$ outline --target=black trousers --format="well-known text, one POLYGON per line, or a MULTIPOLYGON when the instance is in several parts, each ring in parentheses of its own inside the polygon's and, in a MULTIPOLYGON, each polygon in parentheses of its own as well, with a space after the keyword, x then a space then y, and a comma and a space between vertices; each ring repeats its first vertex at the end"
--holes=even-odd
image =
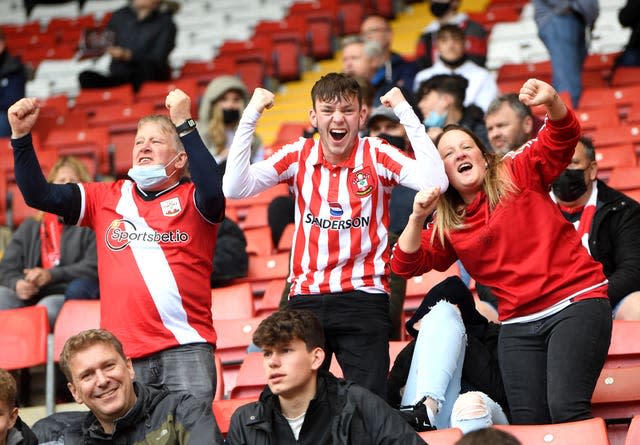
POLYGON ((329 369, 332 354, 334 354, 343 371, 345 378, 361 385, 386 400, 386 386, 389 367, 389 301, 387 294, 373 294, 360 291, 315 295, 298 295, 291 298, 288 306, 293 309, 306 309, 314 313, 320 320, 324 328, 326 358, 322 368, 329 369))

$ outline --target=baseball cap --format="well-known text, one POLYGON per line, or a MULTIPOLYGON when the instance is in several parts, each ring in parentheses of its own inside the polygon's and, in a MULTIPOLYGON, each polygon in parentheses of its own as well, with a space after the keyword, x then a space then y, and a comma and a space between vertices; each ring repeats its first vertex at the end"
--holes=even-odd
POLYGON ((395 114, 392 109, 387 107, 383 105, 381 105, 372 110, 367 122, 367 127, 369 127, 374 120, 380 118, 384 118, 392 121, 398 123, 401 121, 395 114))

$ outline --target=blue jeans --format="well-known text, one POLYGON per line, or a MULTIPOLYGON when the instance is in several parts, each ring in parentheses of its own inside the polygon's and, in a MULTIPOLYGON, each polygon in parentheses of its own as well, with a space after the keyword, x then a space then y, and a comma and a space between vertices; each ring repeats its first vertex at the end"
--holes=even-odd
POLYGON ((498 349, 501 372, 510 409, 512 424, 540 424, 566 422, 590 418, 591 397, 608 352, 611 337, 612 321, 609 299, 598 298, 576 302, 559 312, 540 320, 526 323, 503 324, 500 331, 498 349))
POLYGON ((548 22, 538 29, 538 35, 545 45, 549 52, 553 70, 552 83, 555 89, 560 92, 568 91, 571 97, 575 109, 578 105, 582 89, 582 83, 581 79, 583 62, 587 54, 584 21, 577 15, 572 13, 554 15, 548 22))
POLYGON ((179 346, 159 352, 150 356, 132 360, 137 381, 147 384, 163 385, 172 391, 187 391, 195 397, 211 405, 215 394, 216 382, 216 372, 212 345, 204 343, 198 343, 179 346))

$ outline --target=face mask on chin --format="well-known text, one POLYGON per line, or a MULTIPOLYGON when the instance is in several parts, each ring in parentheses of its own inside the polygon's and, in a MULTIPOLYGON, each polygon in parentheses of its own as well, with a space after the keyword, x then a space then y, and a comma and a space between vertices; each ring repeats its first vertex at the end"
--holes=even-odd
POLYGON ((565 169, 552 185, 553 192, 560 201, 567 202, 571 202, 575 201, 583 195, 587 190, 587 185, 584 178, 585 169, 565 169))
POLYGON ((156 164, 147 166, 134 166, 129 169, 128 175, 137 185, 140 189, 147 191, 163 183, 176 173, 176 169, 168 176, 166 172, 166 168, 180 156, 178 154, 165 165, 156 164))
POLYGON ((405 150, 406 146, 404 138, 400 136, 396 136, 384 133, 380 133, 377 137, 384 140, 390 144, 401 150, 405 150))

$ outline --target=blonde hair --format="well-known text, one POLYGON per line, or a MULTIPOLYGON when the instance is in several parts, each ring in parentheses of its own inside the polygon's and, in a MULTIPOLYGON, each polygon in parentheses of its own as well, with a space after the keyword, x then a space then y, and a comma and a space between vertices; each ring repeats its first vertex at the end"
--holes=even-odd
POLYGON ((160 127, 161 131, 172 139, 177 152, 184 152, 185 150, 181 140, 172 121, 168 117, 161 115, 149 115, 141 118, 138 122, 137 128, 138 130, 145 124, 150 122, 155 123, 160 127))
POLYGON ((15 380, 11 374, 7 371, 3 369, 0 369, 0 401, 5 402, 10 410, 16 406, 17 386, 15 380))
POLYGON ((228 91, 236 91, 243 99, 243 105, 240 110, 240 114, 246 107, 247 103, 245 94, 240 90, 236 88, 229 88, 222 93, 211 105, 210 112, 209 128, 208 128, 211 139, 213 143, 213 150, 216 155, 223 151, 227 146, 228 141, 227 134, 227 127, 224 123, 223 118, 223 113, 221 108, 216 106, 228 91))
POLYGON ((59 158, 51 169, 47 178, 48 182, 53 182, 58 173, 60 169, 64 167, 68 167, 72 169, 78 178, 80 182, 91 182, 92 180, 91 176, 83 163, 78 159, 72 156, 64 156, 59 158))
MULTIPOLYGON (((488 151, 483 143, 470 129, 457 125, 452 124, 445 126, 441 134, 435 140, 436 147, 445 133, 455 130, 462 131, 470 137, 481 151, 487 163, 486 173, 483 179, 482 190, 488 198, 490 211, 494 210, 501 201, 520 191, 513 182, 502 157, 488 151)), ((467 206, 459 193, 454 187, 450 186, 438 201, 434 221, 434 228, 431 239, 432 244, 436 236, 444 246, 444 238, 453 230, 463 229, 467 206)))
POLYGON ((69 382, 72 382, 72 374, 69 364, 72 358, 80 352, 85 350, 94 345, 100 343, 112 346, 123 359, 127 360, 121 342, 109 331, 101 329, 90 329, 81 332, 69 338, 65 343, 59 357, 59 365, 62 371, 69 382))

